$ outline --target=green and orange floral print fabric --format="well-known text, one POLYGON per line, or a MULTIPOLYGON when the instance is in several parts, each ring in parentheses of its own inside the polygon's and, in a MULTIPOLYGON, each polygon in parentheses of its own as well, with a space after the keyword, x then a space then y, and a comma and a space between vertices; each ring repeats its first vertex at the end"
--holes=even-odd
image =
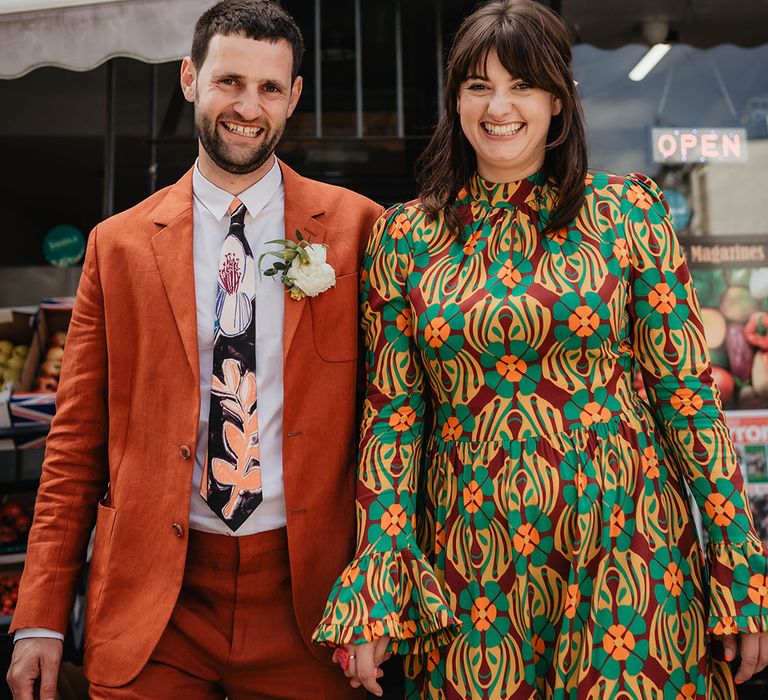
POLYGON ((457 238, 415 202, 391 208, 375 226, 362 272, 362 311, 368 380, 360 443, 357 556, 336 582, 314 640, 325 644, 356 643, 390 634, 394 651, 405 655, 408 698, 735 698, 728 666, 710 655, 707 634, 768 630, 768 557, 754 531, 742 479, 712 379, 696 296, 660 190, 647 177, 588 176, 585 205, 571 226, 543 235, 557 190, 540 174, 519 182, 493 185, 475 176, 455 202, 463 229, 457 238), (706 556, 700 551, 684 484, 688 483, 710 536, 706 556), (644 403, 631 386, 634 366, 641 366, 650 403, 644 403))

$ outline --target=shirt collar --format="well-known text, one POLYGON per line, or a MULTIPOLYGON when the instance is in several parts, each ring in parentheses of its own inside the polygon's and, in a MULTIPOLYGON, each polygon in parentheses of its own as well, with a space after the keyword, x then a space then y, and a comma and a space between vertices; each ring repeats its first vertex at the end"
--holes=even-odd
MULTIPOLYGON (((267 204, 272 199, 282 182, 282 173, 276 158, 274 158, 273 166, 262 178, 236 197, 245 205, 248 213, 251 217, 255 217, 267 204)), ((193 195, 213 216, 216 220, 221 221, 228 215, 228 210, 234 196, 215 185, 205 178, 200 171, 196 160, 193 172, 193 195)))

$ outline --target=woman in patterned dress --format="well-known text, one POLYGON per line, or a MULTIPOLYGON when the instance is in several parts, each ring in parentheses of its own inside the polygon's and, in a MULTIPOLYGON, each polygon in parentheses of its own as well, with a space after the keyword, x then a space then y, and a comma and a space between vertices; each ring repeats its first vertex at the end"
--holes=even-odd
POLYGON ((456 34, 447 69, 445 114, 420 164, 420 200, 393 207, 381 217, 371 238, 362 273, 362 312, 368 380, 360 443, 357 555, 336 582, 314 640, 346 649, 351 682, 380 694, 377 667, 388 650, 404 655, 407 698, 728 699, 735 697, 730 661, 740 637, 742 656, 737 683, 768 663, 768 556, 754 530, 743 483, 712 375, 695 293, 662 193, 648 177, 588 174, 581 107, 569 66, 572 55, 564 25, 552 11, 526 0, 495 0, 474 12, 456 34), (704 555, 695 532, 686 483, 701 512, 709 541, 704 555), (641 369, 649 402, 642 401, 631 381, 636 367, 641 369))

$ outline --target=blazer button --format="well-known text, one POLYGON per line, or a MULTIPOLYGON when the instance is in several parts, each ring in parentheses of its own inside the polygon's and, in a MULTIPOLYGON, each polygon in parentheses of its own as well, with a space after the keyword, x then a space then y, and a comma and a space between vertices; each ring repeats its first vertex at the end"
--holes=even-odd
POLYGON ((179 455, 181 459, 186 460, 190 458, 191 454, 190 448, 186 445, 182 445, 179 449, 179 455))
POLYGON ((182 525, 178 523, 173 523, 172 528, 173 531, 175 535, 179 538, 183 537, 184 533, 184 529, 182 525))

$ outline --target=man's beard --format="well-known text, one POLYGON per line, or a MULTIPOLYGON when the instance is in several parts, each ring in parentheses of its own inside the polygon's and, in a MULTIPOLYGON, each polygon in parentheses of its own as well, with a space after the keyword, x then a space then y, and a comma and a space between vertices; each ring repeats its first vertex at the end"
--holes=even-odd
POLYGON ((243 153, 239 160, 235 158, 234 153, 235 149, 223 141, 217 130, 217 123, 204 116, 196 118, 196 124, 200 141, 205 151, 216 165, 226 172, 237 175, 252 173, 264 164, 272 155, 284 131, 285 125, 273 130, 269 130, 265 127, 265 135, 261 144, 253 151, 242 149, 243 153))

